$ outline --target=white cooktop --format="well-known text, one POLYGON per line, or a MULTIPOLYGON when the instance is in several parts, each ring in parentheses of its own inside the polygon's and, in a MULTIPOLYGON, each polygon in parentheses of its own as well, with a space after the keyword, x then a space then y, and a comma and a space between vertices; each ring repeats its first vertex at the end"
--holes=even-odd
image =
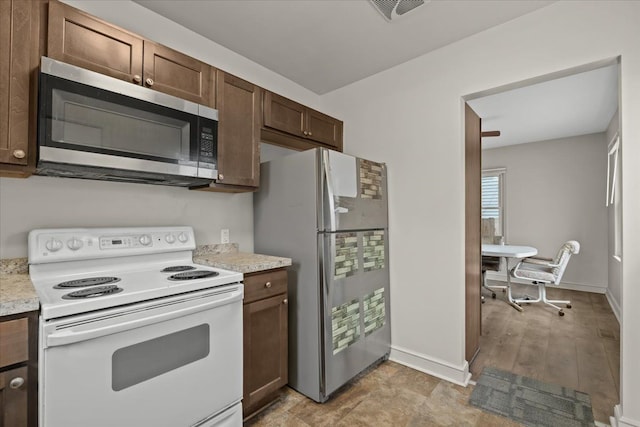
POLYGON ((41 315, 45 320, 119 306, 241 282, 243 277, 241 273, 195 264, 192 260, 192 249, 196 247, 191 227, 154 227, 156 228, 116 229, 63 229, 33 230, 29 236, 29 247, 30 277, 41 303, 41 315), (56 289, 56 285, 68 281, 100 277, 114 277, 120 280, 102 285, 56 289), (68 299, 62 297, 73 292, 99 288, 105 286, 118 287, 117 292, 98 296, 78 299, 68 299), (199 278, 180 281, 169 280, 172 275, 195 271, 209 271, 218 273, 213 277, 199 278), (195 268, 184 272, 161 272, 165 267, 188 266, 195 268), (175 237, 167 239, 166 235, 175 237))

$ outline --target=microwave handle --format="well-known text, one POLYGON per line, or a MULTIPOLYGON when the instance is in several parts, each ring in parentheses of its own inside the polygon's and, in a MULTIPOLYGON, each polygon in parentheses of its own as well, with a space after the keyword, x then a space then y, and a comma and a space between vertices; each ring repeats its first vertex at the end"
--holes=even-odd
POLYGON ((216 295, 216 299, 195 305, 190 305, 184 308, 165 313, 154 315, 146 315, 145 311, 137 314, 143 317, 121 322, 117 324, 80 331, 75 331, 71 328, 61 331, 53 333, 45 337, 45 348, 49 347, 60 346, 88 340, 137 328, 211 309, 231 303, 242 299, 243 291, 239 290, 220 295, 216 295))

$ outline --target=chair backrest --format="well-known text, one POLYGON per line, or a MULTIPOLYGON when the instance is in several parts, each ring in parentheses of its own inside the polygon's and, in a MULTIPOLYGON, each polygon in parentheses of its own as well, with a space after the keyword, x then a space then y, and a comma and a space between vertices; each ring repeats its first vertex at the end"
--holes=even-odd
POLYGON ((563 275, 570 258, 574 254, 578 254, 580 249, 580 243, 574 240, 566 241, 559 250, 554 261, 558 266, 553 269, 553 274, 555 279, 553 284, 559 284, 563 275))

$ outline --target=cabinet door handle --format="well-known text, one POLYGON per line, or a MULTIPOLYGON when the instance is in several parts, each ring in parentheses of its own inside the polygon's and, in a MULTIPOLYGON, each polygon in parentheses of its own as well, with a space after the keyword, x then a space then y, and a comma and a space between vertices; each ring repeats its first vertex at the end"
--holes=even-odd
POLYGON ((266 282, 265 284, 265 288, 271 288, 272 285, 271 282, 266 282))
POLYGON ((307 134, 308 136, 312 136, 312 132, 310 130, 307 134))
POLYGON ((149 85, 149 87, 153 86, 154 82, 154 80, 150 78, 147 78, 145 81, 148 87, 149 85))
POLYGON ((25 382, 23 378, 21 377, 15 377, 17 378, 13 378, 10 382, 9 385, 11 389, 19 389, 24 383, 25 382))
POLYGON ((283 304, 286 304, 284 305, 288 304, 288 299, 285 298, 283 301, 283 304))
POLYGON ((224 175, 222 174, 218 174, 218 180, 222 180, 224 179, 224 175))
POLYGON ((141 76, 136 74, 136 75, 133 76, 133 81, 138 84, 142 81, 141 76))
POLYGON ((303 131, 303 133, 306 137, 308 134, 308 132, 307 131, 303 131))
POLYGON ((15 158, 20 159, 24 158, 26 154, 24 150, 16 149, 18 150, 14 150, 13 153, 12 153, 15 158))

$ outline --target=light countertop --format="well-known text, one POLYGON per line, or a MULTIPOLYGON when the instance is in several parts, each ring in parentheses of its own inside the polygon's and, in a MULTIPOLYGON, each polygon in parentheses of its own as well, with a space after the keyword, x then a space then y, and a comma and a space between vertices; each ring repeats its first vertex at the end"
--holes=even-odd
POLYGON ((29 277, 27 259, 25 258, 17 258, 19 259, 0 260, 0 316, 18 314, 38 310, 39 308, 39 300, 29 277))
POLYGON ((193 259, 195 263, 201 264, 224 269, 240 272, 245 274, 289 266, 293 263, 290 258, 286 258, 259 254, 240 252, 228 252, 226 253, 214 253, 206 254, 200 253, 195 255, 193 259))

